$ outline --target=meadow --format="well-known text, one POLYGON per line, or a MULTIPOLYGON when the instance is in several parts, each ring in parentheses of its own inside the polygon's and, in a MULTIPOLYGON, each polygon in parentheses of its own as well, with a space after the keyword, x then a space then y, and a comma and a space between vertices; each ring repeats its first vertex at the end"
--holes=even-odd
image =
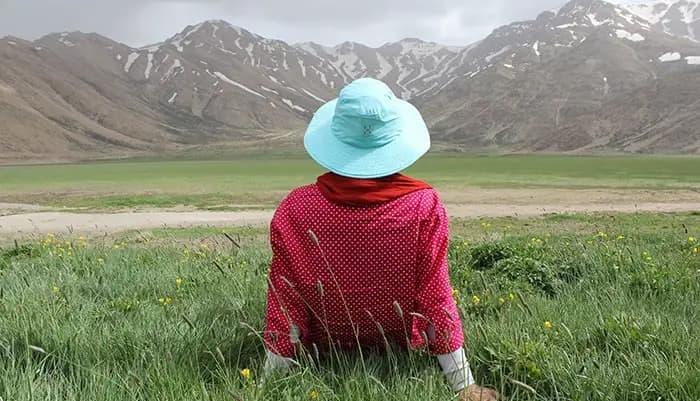
MULTIPOLYGON (((163 229, 98 236, 94 233, 48 234, 0 241, 0 401, 59 400, 393 400, 417 401, 453 399, 435 360, 423 351, 409 353, 393 347, 387 355, 367 355, 363 361, 353 354, 306 363, 289 375, 262 379, 263 346, 260 337, 264 322, 266 279, 270 257, 266 227, 163 229)), ((535 218, 453 219, 449 258, 454 293, 461 312, 473 371, 480 383, 497 388, 505 400, 700 401, 700 258, 697 238, 700 233, 700 213, 622 214, 551 215, 535 218)), ((308 183, 324 171, 306 158, 285 156, 218 160, 136 160, 72 164, 0 167, 0 202, 30 203, 85 211, 186 206, 209 210, 273 208, 292 187, 308 183)), ((643 190, 672 199, 682 192, 692 198, 700 188, 700 158, 683 157, 566 157, 552 156, 464 157, 437 154, 423 159, 407 173, 426 180, 458 203, 460 193, 484 191, 486 197, 517 191, 511 200, 525 194, 548 194, 550 190, 571 191, 573 200, 589 189, 634 197, 643 190)))
MULTIPOLYGON (((108 209, 143 207, 173 207, 182 205, 205 209, 271 208, 293 187, 308 183, 324 171, 307 158, 286 156, 277 158, 266 156, 207 161, 195 160, 161 161, 137 160, 56 165, 10 166, 0 167, 0 202, 32 203, 58 207, 97 209, 108 209)), ((432 155, 418 162, 407 173, 428 181, 441 191, 463 191, 475 188, 518 188, 613 189, 698 190, 700 183, 697 173, 700 169, 700 158, 655 156, 623 157, 572 157, 550 156, 471 157, 432 155)))
MULTIPOLYGON (((389 357, 369 354, 363 362, 353 354, 306 364, 286 376, 274 376, 261 381, 263 348, 260 335, 264 322, 266 275, 270 258, 264 228, 196 229, 123 233, 117 236, 84 237, 77 233, 65 238, 49 235, 22 241, 0 250, 0 400, 35 400, 395 400, 416 401, 453 399, 435 360, 421 351, 410 353, 393 348, 389 357)), ((479 382, 499 389, 505 400, 700 401, 700 258, 698 254, 699 214, 575 215, 523 219, 453 220, 449 259, 455 298, 461 311, 472 369, 479 382)))

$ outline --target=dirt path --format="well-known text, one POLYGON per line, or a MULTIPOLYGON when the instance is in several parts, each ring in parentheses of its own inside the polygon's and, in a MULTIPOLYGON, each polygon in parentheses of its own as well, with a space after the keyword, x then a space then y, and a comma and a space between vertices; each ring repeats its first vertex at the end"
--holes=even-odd
MULTIPOLYGON (((28 212, 24 213, 0 216, 0 237, 22 237, 34 234, 50 233, 112 233, 135 229, 150 229, 162 227, 171 228, 201 226, 258 226, 268 224, 274 211, 251 211, 217 212, 198 211, 178 212, 156 211, 143 212, 78 214, 74 213, 48 212, 28 212)), ((455 204, 447 204, 448 214, 454 218, 502 217, 506 216, 528 217, 552 213, 613 212, 677 212, 700 211, 700 201, 683 201, 681 202, 645 202, 636 204, 632 202, 611 203, 607 204, 584 202, 579 203, 539 204, 525 204, 521 205, 505 203, 499 204, 486 203, 465 205, 455 204)))

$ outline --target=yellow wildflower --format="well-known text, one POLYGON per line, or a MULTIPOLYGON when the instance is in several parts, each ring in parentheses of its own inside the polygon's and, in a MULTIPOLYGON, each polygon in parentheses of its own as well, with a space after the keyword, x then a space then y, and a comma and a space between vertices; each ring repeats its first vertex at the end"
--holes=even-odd
POLYGON ((503 304, 507 301, 502 297, 499 298, 499 303, 502 304, 503 304))
POLYGON ((625 236, 621 234, 617 236, 617 239, 618 241, 626 239, 625 238, 625 236))
POLYGON ((180 287, 181 286, 183 281, 182 279, 178 277, 175 281, 177 287, 180 287))
POLYGON ((460 293, 458 289, 454 289, 453 287, 452 291, 452 295, 455 296, 459 295, 460 293))
POLYGON ((690 236, 688 239, 689 244, 690 243, 694 243, 697 242, 696 238, 694 236, 690 236))
POLYGON ((480 299, 478 296, 474 295, 472 299, 473 304, 475 305, 479 304, 481 300, 480 299))
POLYGON ((183 252, 184 256, 188 257, 190 255, 190 251, 189 249, 185 249, 183 252))
POLYGON ((545 321, 544 324, 544 328, 547 329, 551 329, 553 326, 551 322, 549 321, 545 321))
POLYGON ((98 264, 104 264, 104 262, 105 262, 103 258, 98 258, 97 261, 98 264))
POLYGON ((694 247, 692 250, 692 253, 696 255, 699 253, 699 249, 698 247, 694 247))
POLYGON ((56 286, 53 286, 52 289, 53 294, 58 294, 59 290, 60 289, 56 286))
POLYGON ((515 298, 515 297, 514 293, 510 292, 512 293, 509 293, 509 296, 510 300, 514 300, 515 298))
POLYGON ((318 399, 319 395, 317 391, 313 390, 312 392, 311 390, 310 397, 313 401, 314 400, 318 399))
POLYGON ((240 371, 240 375, 246 379, 249 379, 251 375, 251 373, 249 369, 245 368, 240 371))
POLYGON ((207 244, 206 243, 202 243, 200 246, 202 250, 207 250, 209 248, 207 244))
POLYGON ((113 247, 113 249, 118 249, 121 247, 117 244, 114 244, 113 247))
POLYGON ((605 233, 601 231, 600 231, 597 236, 602 239, 607 239, 608 237, 609 236, 605 233))

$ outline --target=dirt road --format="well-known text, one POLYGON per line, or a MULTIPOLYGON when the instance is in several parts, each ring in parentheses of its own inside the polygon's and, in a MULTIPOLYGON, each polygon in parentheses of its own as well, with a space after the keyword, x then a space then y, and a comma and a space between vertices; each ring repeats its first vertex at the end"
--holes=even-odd
MULTIPOLYGON (((26 209, 23 213, 6 215, 0 214, 0 237, 23 237, 35 234, 52 233, 112 233, 135 229, 150 229, 162 227, 225 226, 258 226, 268 224, 274 211, 246 211, 224 212, 190 211, 183 212, 161 211, 110 213, 64 213, 52 211, 46 212, 33 212, 26 209)), ((700 200, 675 202, 644 202, 636 204, 634 202, 600 203, 582 202, 578 203, 524 204, 519 205, 507 203, 498 204, 488 203, 461 205, 463 204, 447 204, 448 214, 454 218, 501 217, 505 216, 528 217, 552 213, 611 212, 677 212, 700 211, 700 200)), ((15 211, 22 210, 21 205, 15 205, 15 211)))

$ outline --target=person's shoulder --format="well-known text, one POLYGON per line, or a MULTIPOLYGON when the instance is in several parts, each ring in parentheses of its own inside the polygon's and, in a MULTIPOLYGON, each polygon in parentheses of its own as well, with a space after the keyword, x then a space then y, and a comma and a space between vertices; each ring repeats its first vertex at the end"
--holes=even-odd
POLYGON ((321 194, 316 184, 310 184, 304 186, 298 187, 289 192, 282 202, 284 204, 293 204, 300 201, 306 200, 310 198, 314 198, 321 194))
POLYGON ((289 192, 282 200, 277 209, 276 215, 282 214, 288 211, 296 209, 305 204, 307 204, 310 199, 318 197, 320 193, 316 184, 310 184, 304 186, 298 187, 289 192))
POLYGON ((417 213, 424 219, 433 217, 437 214, 444 213, 444 205, 438 192, 433 188, 428 188, 413 192, 409 195, 416 199, 418 207, 417 213))
POLYGON ((408 195, 421 200, 421 204, 431 205, 438 204, 442 203, 439 193, 433 188, 428 188, 422 189, 408 195))

